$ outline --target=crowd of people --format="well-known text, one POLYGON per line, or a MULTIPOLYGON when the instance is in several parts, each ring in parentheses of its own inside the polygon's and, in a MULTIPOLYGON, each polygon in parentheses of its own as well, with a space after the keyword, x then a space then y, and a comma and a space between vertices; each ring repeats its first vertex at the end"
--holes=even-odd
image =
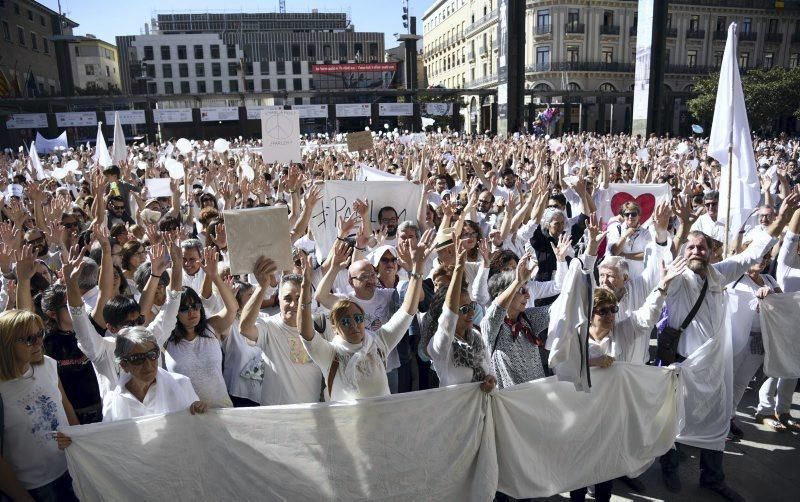
MULTIPOLYGON (((0 490, 13 500, 75 500, 64 452, 72 442, 59 428, 181 411, 203 415, 208 409, 349 400, 475 382, 486 392, 569 371, 550 351, 577 307, 568 299, 579 297, 577 275, 588 275, 595 284, 590 304, 588 364, 597 372, 618 363, 678 365, 710 339, 724 337, 725 296, 735 289, 753 301, 738 304, 755 312, 748 344, 733 355, 735 409, 765 359, 757 306, 769 294, 800 291, 799 141, 784 137, 753 140, 763 201, 743 227, 727 234, 719 206, 720 163, 706 155, 706 142, 700 138, 649 138, 581 133, 556 138, 516 135, 507 138, 444 133, 411 136, 394 133, 375 134, 373 150, 353 154, 331 137, 305 137, 302 164, 282 165, 262 162, 257 140, 234 140, 221 152, 198 140, 188 152, 174 148, 173 143, 128 145, 126 160, 102 167, 93 149, 80 147, 40 157, 41 169, 24 152, 0 155, 0 186, 3 190, 0 248, 0 399, 1 432, 0 490), (421 185, 418 213, 401 221, 398 210, 378 200, 357 200, 337 224, 338 235, 331 250, 319 249, 310 223, 326 180, 354 180, 363 164, 421 185), (288 206, 292 269, 279 270, 277 256, 260 256, 250 274, 231 275, 224 209, 288 206), (598 213, 612 183, 670 185, 671 201, 648 208, 630 199, 604 222, 598 213), (150 197, 144 180, 169 178, 172 160, 183 165, 182 177, 171 181, 169 197, 150 197)), ((789 409, 797 380, 768 378, 760 388, 757 420, 775 431, 800 430, 789 409)), ((729 501, 743 498, 725 483, 722 450, 703 449, 699 483, 729 501)), ((676 448, 659 460, 666 488, 681 492, 676 448)), ((610 500, 613 479, 593 486, 595 500, 610 500)), ((732 416, 722 417, 732 440, 743 435, 732 416)), ((575 487, 570 499, 583 500, 589 487, 575 487)), ((621 480, 640 491, 642 481, 626 477, 621 480)))

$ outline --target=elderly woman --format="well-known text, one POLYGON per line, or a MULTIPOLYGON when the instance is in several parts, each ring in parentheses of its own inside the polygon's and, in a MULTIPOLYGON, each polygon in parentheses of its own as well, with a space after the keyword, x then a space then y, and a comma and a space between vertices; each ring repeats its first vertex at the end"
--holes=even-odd
POLYGON ((390 392, 386 369, 387 357, 407 331, 417 310, 421 289, 425 252, 425 247, 407 242, 402 245, 409 248, 413 263, 410 283, 401 308, 373 334, 365 332, 364 311, 357 302, 347 299, 338 300, 331 310, 330 319, 335 335, 331 342, 316 334, 313 326, 311 306, 311 266, 305 263, 298 315, 298 328, 303 338, 303 345, 314 362, 323 372, 331 401, 337 401, 379 396, 388 396, 390 392))
POLYGON ((160 369, 161 354, 156 337, 145 327, 137 326, 123 329, 117 334, 114 354, 116 362, 123 371, 118 381, 116 388, 105 396, 103 404, 103 421, 108 422, 162 413, 169 413, 188 409, 191 414, 204 413, 209 405, 199 400, 188 377, 160 369))
POLYGON ((608 249, 611 255, 621 256, 626 259, 630 275, 634 277, 642 274, 645 267, 644 260, 646 248, 654 241, 651 234, 641 223, 642 210, 639 205, 632 201, 627 201, 620 207, 619 212, 620 222, 609 225, 606 236, 608 249))
POLYGON ((476 308, 463 281, 465 263, 468 249, 456 243, 456 264, 445 296, 440 293, 436 295, 426 316, 423 346, 433 363, 441 386, 480 381, 482 390, 489 392, 494 388, 496 381, 491 368, 487 351, 479 331, 474 328, 473 317, 476 308))
MULTIPOLYGON (((554 249, 554 245, 558 245, 560 237, 565 233, 567 222, 566 214, 561 210, 554 207, 548 207, 544 212, 539 225, 535 230, 531 239, 531 244, 538 266, 538 270, 535 276, 536 281, 549 281, 554 279, 558 268, 558 261, 554 249)), ((554 297, 537 299, 537 305, 546 305, 552 303, 554 297)), ((574 252, 570 248, 567 255, 569 259, 574 256, 574 252)))
POLYGON ((0 458, 0 492, 14 500, 77 501, 73 493, 65 456, 61 450, 69 444, 68 438, 56 432, 60 427, 79 424, 59 381, 56 361, 43 355, 44 326, 38 315, 22 310, 10 310, 0 314, 0 398, 2 402, 2 432, 3 446, 0 458))

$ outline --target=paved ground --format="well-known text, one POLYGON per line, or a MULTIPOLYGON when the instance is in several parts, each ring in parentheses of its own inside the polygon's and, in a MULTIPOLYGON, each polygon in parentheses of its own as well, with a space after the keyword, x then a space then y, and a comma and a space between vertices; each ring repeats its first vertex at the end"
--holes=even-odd
MULTIPOLYGON (((790 432, 776 433, 761 425, 754 423, 753 418, 757 401, 757 392, 761 383, 760 379, 752 384, 746 393, 739 408, 737 422, 744 433, 744 440, 726 445, 724 464, 727 483, 745 497, 748 502, 800 501, 800 434, 790 432)), ((661 480, 660 468, 657 462, 639 478, 646 484, 646 492, 637 494, 621 482, 615 482, 612 501, 677 501, 684 502, 717 501, 722 499, 715 494, 699 487, 699 454, 696 449, 686 448, 689 455, 681 464, 680 473, 683 489, 682 493, 676 495, 666 491, 661 480)), ((793 397, 792 415, 800 419, 800 393, 796 390, 793 397)), ((553 502, 570 500, 567 493, 541 500, 553 502)))

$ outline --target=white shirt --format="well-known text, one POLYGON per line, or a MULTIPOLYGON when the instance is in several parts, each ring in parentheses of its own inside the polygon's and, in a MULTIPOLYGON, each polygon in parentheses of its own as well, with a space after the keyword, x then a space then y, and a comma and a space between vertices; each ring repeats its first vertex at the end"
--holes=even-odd
POLYGON ((232 407, 232 402, 228 394, 224 378, 222 374, 222 362, 223 358, 221 342, 218 340, 209 326, 204 336, 197 335, 193 340, 182 339, 176 343, 168 342, 166 347, 169 357, 166 358, 166 366, 169 371, 187 376, 200 399, 208 403, 210 407, 218 408, 223 407, 232 407))
MULTIPOLYGON (((439 379, 439 386, 444 387, 457 384, 473 382, 473 368, 461 365, 455 365, 452 356, 453 341, 459 314, 454 313, 445 305, 439 318, 437 331, 428 343, 427 349, 439 379)), ((488 375, 493 373, 489 360, 489 353, 481 342, 483 353, 476 356, 476 361, 480 361, 484 373, 488 375)), ((471 336, 481 339, 481 335, 478 330, 472 329, 471 336)))
MULTIPOLYGON (((621 255, 624 253, 644 253, 649 245, 655 240, 649 230, 643 226, 639 226, 627 239, 623 247, 615 255, 621 255)), ((615 223, 609 226, 606 236, 608 253, 611 254, 612 247, 618 243, 628 228, 626 224, 615 223)), ((641 260, 634 260, 625 258, 629 269, 629 277, 634 277, 640 275, 644 270, 646 265, 645 261, 646 257, 641 260)))
POLYGON ((785 235, 778 256, 776 278, 783 292, 786 293, 800 291, 800 254, 798 254, 798 244, 800 244, 800 235, 788 230, 785 235))
POLYGON ((300 334, 296 327, 290 327, 284 322, 279 314, 268 316, 260 314, 255 324, 258 334, 257 345, 263 352, 267 362, 261 389, 260 404, 265 405, 281 405, 319 402, 323 379, 320 369, 313 362, 304 348, 300 334))
POLYGON ((718 219, 715 223, 707 213, 703 213, 691 227, 692 231, 698 230, 701 231, 707 235, 720 242, 725 242, 725 224, 718 219))
POLYGON ((63 405, 61 393, 58 386, 57 362, 50 357, 44 356, 44 364, 34 365, 22 376, 9 381, 0 381, 0 393, 3 399, 4 419, 3 439, 4 443, 3 459, 8 462, 13 473, 25 489, 31 489, 43 486, 59 478, 67 469, 66 458, 63 451, 59 451, 51 433, 69 425, 63 405))
POLYGON ((125 387, 130 380, 132 375, 124 372, 120 377, 116 388, 105 396, 103 403, 103 422, 109 422, 140 417, 148 415, 177 412, 185 410, 193 403, 199 400, 188 377, 180 374, 169 372, 159 367, 154 384, 150 386, 142 403, 125 387))
POLYGON ((96 286, 91 289, 82 295, 83 300, 85 309, 88 313, 92 313, 96 305, 99 295, 99 288, 100 287, 96 286))

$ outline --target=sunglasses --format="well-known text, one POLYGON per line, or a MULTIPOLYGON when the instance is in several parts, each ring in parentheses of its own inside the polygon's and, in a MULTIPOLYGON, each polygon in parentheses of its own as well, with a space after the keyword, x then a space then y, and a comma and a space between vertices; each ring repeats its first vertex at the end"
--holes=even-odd
POLYGON ((707 207, 716 207, 718 206, 718 202, 705 202, 703 205, 707 207))
POLYGON ((37 245, 42 244, 45 242, 45 237, 41 237, 31 240, 27 240, 26 243, 33 246, 37 245))
POLYGON ((528 293, 528 291, 527 287, 521 287, 517 290, 517 294, 524 295, 528 293))
POLYGON ((363 282, 368 282, 377 279, 377 275, 373 274, 369 275, 364 275, 356 277, 351 277, 351 279, 357 280, 363 282))
POLYGON ((62 226, 66 229, 75 229, 79 226, 77 222, 67 223, 63 223, 62 221, 62 226))
POLYGON ((619 310, 618 306, 612 306, 614 307, 599 308, 593 309, 593 313, 600 316, 606 316, 610 314, 616 314, 619 310))
POLYGON ((380 260, 381 263, 393 263, 397 262, 397 258, 396 258, 392 256, 390 257, 382 257, 380 260))
POLYGON ((365 318, 364 314, 355 314, 351 317, 344 317, 339 320, 338 324, 343 327, 350 327, 354 323, 359 325, 363 324, 365 318))
POLYGON ((116 205, 112 204, 111 206, 110 204, 111 209, 118 211, 120 211, 124 210, 125 206, 123 205, 116 205))
POLYGON ((130 320, 126 320, 120 323, 119 326, 120 329, 123 328, 143 325, 145 321, 145 316, 140 314, 136 319, 130 320))
POLYGON ((191 310, 198 311, 201 309, 201 305, 197 303, 193 303, 189 304, 183 305, 179 307, 179 312, 181 313, 185 313, 190 311, 191 310))
POLYGON ((43 339, 44 335, 44 331, 42 330, 34 334, 24 337, 16 338, 15 341, 23 344, 30 347, 36 344, 39 340, 43 339))
POLYGON ((157 347, 147 352, 122 357, 120 360, 134 366, 141 366, 147 360, 154 361, 158 360, 160 355, 160 351, 157 347))
POLYGON ((639 216, 639 213, 635 212, 626 212, 621 214, 623 215, 621 216, 628 218, 634 218, 639 216))
POLYGON ((458 312, 463 315, 465 315, 469 313, 474 312, 476 308, 475 303, 476 302, 471 302, 471 303, 463 305, 458 308, 458 312))

